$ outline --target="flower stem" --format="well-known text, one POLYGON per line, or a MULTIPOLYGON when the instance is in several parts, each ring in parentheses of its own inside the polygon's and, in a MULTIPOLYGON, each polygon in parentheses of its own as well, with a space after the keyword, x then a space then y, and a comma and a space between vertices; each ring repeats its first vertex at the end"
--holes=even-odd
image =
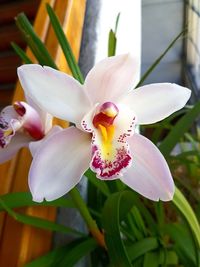
POLYGON ((99 245, 105 248, 106 248, 104 236, 102 232, 99 229, 95 221, 92 217, 80 193, 76 187, 74 187, 69 193, 76 207, 79 211, 86 223, 90 232, 92 235, 96 240, 99 245))

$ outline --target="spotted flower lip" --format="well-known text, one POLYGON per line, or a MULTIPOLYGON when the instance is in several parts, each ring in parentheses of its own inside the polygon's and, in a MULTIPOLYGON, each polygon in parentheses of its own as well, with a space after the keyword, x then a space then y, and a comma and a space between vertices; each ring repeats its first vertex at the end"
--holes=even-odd
POLYGON ((90 70, 83 85, 68 75, 51 68, 34 64, 24 65, 18 68, 18 75, 24 91, 36 102, 38 106, 56 117, 72 122, 77 125, 61 131, 48 138, 40 147, 35 154, 29 173, 29 184, 34 200, 40 202, 45 199, 50 201, 63 195, 73 188, 80 180, 84 172, 90 167, 96 174, 97 178, 105 180, 120 179, 128 186, 151 200, 160 200, 167 201, 173 199, 174 185, 169 168, 163 156, 151 141, 139 134, 135 133, 135 124, 150 124, 160 121, 184 106, 190 97, 191 91, 184 87, 175 84, 165 83, 151 84, 132 90, 136 86, 139 70, 139 61, 129 54, 125 54, 104 59, 90 70))
POLYGON ((13 103, 13 105, 8 106, 3 109, 0 114, 0 164, 12 158, 17 152, 20 148, 25 147, 31 144, 31 152, 36 151, 40 142, 44 137, 50 133, 55 132, 50 130, 52 126, 52 116, 42 111, 28 96, 27 99, 30 104, 22 101, 17 101, 13 103))

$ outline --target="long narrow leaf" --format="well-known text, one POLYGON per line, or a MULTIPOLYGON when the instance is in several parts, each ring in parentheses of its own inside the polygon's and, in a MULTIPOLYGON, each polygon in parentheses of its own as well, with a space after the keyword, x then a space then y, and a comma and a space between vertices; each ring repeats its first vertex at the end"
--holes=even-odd
POLYGON ((77 262, 83 257, 87 255, 92 251, 98 246, 96 242, 93 238, 89 238, 78 244, 74 248, 70 250, 65 253, 64 259, 60 262, 59 267, 74 267, 77 262))
MULTIPOLYGON (((52 267, 57 266, 61 267, 61 263, 65 258, 69 257, 70 261, 73 257, 73 260, 78 261, 78 259, 80 259, 81 254, 84 250, 84 253, 88 252, 90 249, 95 248, 95 242, 93 239, 89 238, 85 239, 81 238, 75 240, 64 246, 57 248, 50 252, 25 265, 25 267, 52 267), (77 248, 81 248, 80 251, 77 251, 77 248), (76 256, 75 257, 74 252, 76 252, 76 256)), ((70 265, 66 265, 64 266, 68 266, 70 265)))
POLYGON ((12 41, 11 45, 15 51, 25 64, 32 64, 33 62, 31 60, 26 54, 18 45, 13 42, 12 41))
POLYGON ((176 186, 176 189, 174 197, 172 201, 181 212, 185 218, 193 232, 195 236, 198 243, 199 248, 200 250, 200 226, 198 221, 192 208, 184 196, 176 186))
POLYGON ((131 246, 128 249, 128 254, 131 261, 134 261, 139 257, 150 251, 154 250, 154 249, 158 248, 159 244, 157 238, 153 237, 148 237, 150 238, 145 238, 135 243, 131 246))
POLYGON ((131 267, 131 262, 129 258, 122 240, 120 232, 120 227, 119 222, 127 213, 132 208, 134 199, 132 193, 129 191, 124 191, 124 192, 112 194, 107 200, 104 207, 102 215, 102 220, 103 226, 105 233, 105 239, 108 250, 108 253, 110 257, 111 262, 114 266, 127 267, 131 267))
POLYGON ((16 220, 25 224, 32 225, 32 226, 48 230, 53 231, 57 231, 63 233, 70 233, 81 236, 84 236, 84 234, 71 228, 67 227, 63 225, 58 224, 54 222, 49 221, 38 217, 35 217, 28 215, 21 214, 14 211, 7 206, 6 205, 2 199, 0 197, 0 203, 1 205, 8 214, 16 220))
POLYGON ((176 124, 165 138, 161 143, 159 147, 159 148, 163 155, 167 157, 171 152, 172 150, 179 141, 180 139, 184 134, 191 126, 195 120, 200 114, 200 101, 198 101, 193 107, 193 108, 188 111, 176 124))
POLYGON ((41 65, 46 65, 54 68, 57 69, 57 67, 45 46, 35 32, 31 24, 28 19, 23 12, 16 17, 16 23, 18 27, 26 41, 28 45, 37 59, 41 65))
MULTIPOLYGON (((1 195, 1 198, 6 206, 12 209, 14 208, 30 206, 48 206, 63 207, 74 208, 74 205, 71 199, 65 198, 63 197, 58 199, 54 201, 49 201, 51 202, 44 201, 40 203, 39 203, 32 201, 32 197, 30 193, 28 192, 16 192, 14 193, 10 193, 3 195, 1 195)), ((4 209, 0 202, 0 211, 3 211, 4 209)))
POLYGON ((65 56, 67 62, 74 78, 78 80, 79 82, 83 84, 84 80, 82 74, 74 56, 72 50, 64 32, 56 15, 53 10, 49 4, 47 4, 47 11, 52 25, 55 33, 61 46, 63 52, 65 56))
POLYGON ((173 46, 180 37, 184 35, 187 31, 186 29, 184 30, 179 34, 178 35, 169 45, 166 49, 155 61, 144 74, 137 85, 136 88, 141 86, 146 79, 155 68, 160 62, 167 53, 173 46))

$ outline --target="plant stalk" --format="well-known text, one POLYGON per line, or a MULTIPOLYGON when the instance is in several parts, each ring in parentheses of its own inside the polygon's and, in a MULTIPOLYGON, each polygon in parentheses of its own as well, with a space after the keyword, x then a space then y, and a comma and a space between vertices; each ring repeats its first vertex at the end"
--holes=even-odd
POLYGON ((80 193, 76 187, 74 187, 69 193, 76 207, 79 211, 81 215, 86 223, 91 234, 95 239, 99 245, 106 249, 105 241, 103 233, 100 231, 95 221, 92 217, 82 197, 80 193))

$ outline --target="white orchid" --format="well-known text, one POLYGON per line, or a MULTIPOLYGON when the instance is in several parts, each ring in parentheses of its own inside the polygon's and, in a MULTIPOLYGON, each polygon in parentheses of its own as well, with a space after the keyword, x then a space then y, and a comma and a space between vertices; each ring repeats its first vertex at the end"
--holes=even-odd
POLYGON ((77 126, 65 129, 55 134, 42 143, 33 160, 29 175, 29 184, 34 201, 53 200, 63 195, 73 188, 80 180, 85 171, 90 167, 96 174, 98 179, 109 180, 119 178, 127 185, 144 196, 155 201, 160 200, 167 201, 172 199, 174 192, 174 185, 169 168, 164 158, 155 145, 149 140, 141 135, 134 132, 136 124, 149 124, 157 122, 165 118, 185 105, 189 98, 191 93, 189 89, 170 83, 151 84, 132 90, 136 84, 138 75, 139 65, 136 59, 127 54, 103 59, 89 72, 83 85, 68 75, 48 67, 43 67, 39 65, 24 65, 18 68, 18 76, 25 91, 40 107, 58 118, 72 122, 77 126))
POLYGON ((6 107, 1 111, 0 116, 0 163, 4 162, 11 159, 17 152, 20 148, 30 146, 33 155, 35 153, 39 146, 46 135, 51 135, 60 130, 60 127, 56 126, 52 128, 52 116, 46 112, 42 111, 31 99, 32 98, 27 97, 27 103, 22 101, 17 101, 12 105, 6 107))

